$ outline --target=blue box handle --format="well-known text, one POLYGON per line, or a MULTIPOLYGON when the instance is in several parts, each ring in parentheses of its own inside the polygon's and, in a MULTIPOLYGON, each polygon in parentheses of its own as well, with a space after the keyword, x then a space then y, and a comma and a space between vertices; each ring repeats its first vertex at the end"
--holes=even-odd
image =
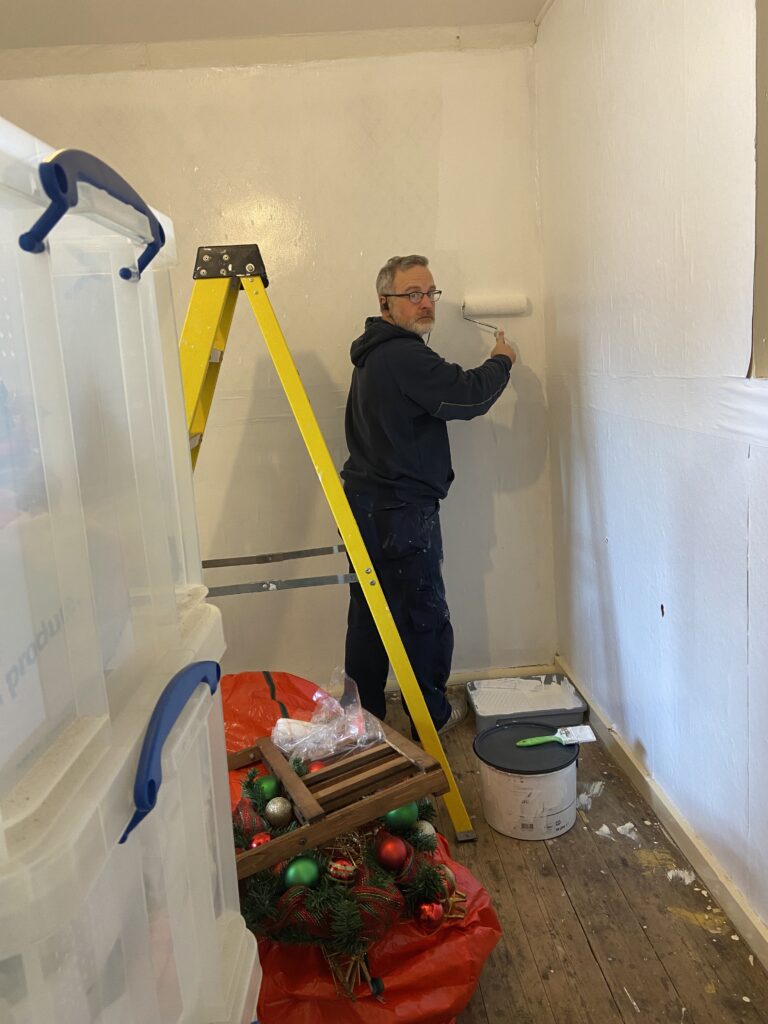
POLYGON ((31 228, 20 236, 19 245, 25 252, 42 253, 46 236, 59 221, 78 201, 78 182, 82 181, 108 193, 112 197, 132 207, 147 219, 151 237, 145 239, 147 246, 138 259, 136 268, 120 268, 119 275, 124 281, 137 280, 165 243, 165 234, 159 220, 141 197, 116 171, 94 156, 81 150, 69 149, 59 151, 40 163, 38 170, 42 186, 51 203, 31 228))
POLYGON ((212 661, 201 661, 190 664, 175 675, 167 685, 158 700, 148 724, 139 759, 134 787, 134 800, 136 809, 119 842, 124 843, 131 832, 154 807, 162 780, 162 769, 161 762, 163 745, 176 721, 193 693, 202 682, 209 686, 212 696, 216 691, 221 675, 219 663, 212 661))

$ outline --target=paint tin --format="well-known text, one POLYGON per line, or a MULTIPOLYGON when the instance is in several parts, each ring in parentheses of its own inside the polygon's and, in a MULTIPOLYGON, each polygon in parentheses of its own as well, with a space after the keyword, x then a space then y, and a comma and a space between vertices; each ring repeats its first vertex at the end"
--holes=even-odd
POLYGON ((473 748, 479 761, 481 788, 486 821, 496 832, 522 840, 536 840, 551 839, 567 831, 573 826, 576 816, 578 744, 564 746, 556 742, 530 747, 516 747, 519 739, 555 733, 553 726, 527 722, 501 724, 485 730, 474 739, 473 748))

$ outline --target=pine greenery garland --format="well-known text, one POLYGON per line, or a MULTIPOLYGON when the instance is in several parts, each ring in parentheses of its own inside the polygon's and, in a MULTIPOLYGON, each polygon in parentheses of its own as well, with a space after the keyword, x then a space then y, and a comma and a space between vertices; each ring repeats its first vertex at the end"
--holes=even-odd
POLYGON ((428 821, 430 824, 434 824, 437 813, 437 811, 433 803, 429 797, 423 797, 418 800, 418 805, 419 819, 428 821))
POLYGON ((403 839, 412 845, 417 852, 429 854, 434 853, 437 846, 436 835, 423 835, 415 829, 411 829, 401 834, 403 839))
MULTIPOLYGON (((306 889, 303 906, 306 914, 319 926, 326 922, 330 923, 330 938, 321 939, 295 924, 286 928, 275 929, 280 913, 276 905, 285 891, 285 868, 276 874, 274 869, 268 869, 246 879, 241 887, 241 909, 248 928, 257 935, 266 935, 279 942, 296 945, 320 945, 329 953, 352 957, 365 953, 371 942, 361 936, 362 920, 352 887, 338 882, 327 873, 328 857, 316 850, 301 855, 311 857, 317 861, 322 873, 318 886, 306 889)), ((444 876, 434 864, 426 860, 419 860, 415 877, 407 884, 397 884, 404 896, 408 915, 413 916, 419 903, 440 901, 444 896, 444 876)), ((376 862, 373 845, 366 849, 362 869, 366 885, 385 889, 393 883, 393 876, 376 862)))
POLYGON ((284 886, 282 879, 278 877, 268 870, 251 876, 241 888, 241 910, 247 926, 256 935, 264 935, 269 924, 275 921, 277 917, 276 904, 283 890, 284 886))
POLYGON ((444 893, 444 877, 437 867, 425 861, 418 863, 416 875, 412 882, 400 887, 406 902, 406 907, 410 916, 414 915, 418 904, 424 902, 439 902, 444 893))
POLYGON ((369 945, 367 941, 361 938, 362 922, 358 906, 346 889, 331 907, 331 929, 333 938, 328 951, 349 956, 355 956, 366 952, 369 945))

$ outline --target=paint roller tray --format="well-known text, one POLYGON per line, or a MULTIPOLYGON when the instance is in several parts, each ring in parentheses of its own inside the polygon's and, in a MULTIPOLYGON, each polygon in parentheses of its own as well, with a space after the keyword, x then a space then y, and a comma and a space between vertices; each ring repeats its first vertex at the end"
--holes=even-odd
POLYGON ((581 724, 585 719, 588 710, 586 704, 565 675, 556 672, 539 675, 478 680, 467 683, 467 698, 475 714, 477 732, 495 725, 502 719, 522 721, 531 720, 556 727, 581 724))

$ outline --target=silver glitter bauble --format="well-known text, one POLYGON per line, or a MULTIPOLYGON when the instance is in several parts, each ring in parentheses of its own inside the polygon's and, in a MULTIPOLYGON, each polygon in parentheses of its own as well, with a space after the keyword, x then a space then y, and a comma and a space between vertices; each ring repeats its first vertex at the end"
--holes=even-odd
POLYGON ((419 820, 413 827, 413 831, 417 833, 424 838, 433 837, 436 835, 436 831, 433 825, 429 822, 425 820, 419 820))

